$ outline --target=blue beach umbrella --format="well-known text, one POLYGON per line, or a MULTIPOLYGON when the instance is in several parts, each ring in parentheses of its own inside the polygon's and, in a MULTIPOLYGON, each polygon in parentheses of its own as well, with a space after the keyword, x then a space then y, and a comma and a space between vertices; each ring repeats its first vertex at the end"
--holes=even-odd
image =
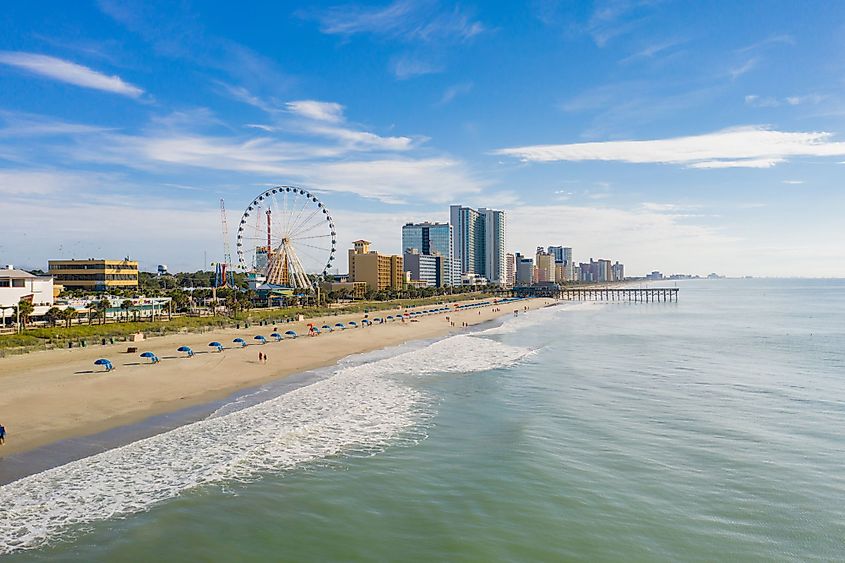
POLYGON ((335 327, 340 329, 343 330, 345 329, 345 325, 342 323, 337 323, 336 322, 335 327))
POLYGON ((150 359, 152 364, 156 364, 160 361, 158 357, 152 352, 147 351, 140 354, 140 357, 144 358, 148 358, 150 359))
POLYGON ((218 351, 218 352, 222 352, 224 349, 223 345, 220 342, 214 341, 208 344, 209 347, 216 347, 218 351))
POLYGON ((186 346, 181 346, 176 350, 178 351, 187 353, 187 357, 192 357, 194 354, 193 350, 190 347, 186 346))
POLYGON ((334 330, 332 328, 330 325, 326 324, 321 327, 321 329, 326 330, 330 332, 334 330))
POLYGON ((311 330, 311 332, 315 334, 319 334, 321 333, 320 329, 316 327, 312 327, 311 330))
POLYGON ((256 335, 253 339, 259 341, 262 345, 266 344, 266 339, 264 336, 260 335, 256 335))
POLYGON ((371 323, 372 322, 367 319, 363 319, 361 322, 362 325, 370 325, 371 323))
POLYGON ((282 340, 282 335, 277 332, 274 332, 269 335, 273 338, 276 339, 277 342, 282 340))
POLYGON ((376 322, 380 324, 384 322, 384 319, 380 317, 377 317, 373 319, 373 322, 376 322))
POLYGON ((247 345, 246 341, 242 338, 238 337, 238 338, 233 339, 233 343, 237 343, 241 344, 241 347, 246 347, 247 345))
POLYGON ((394 320, 394 317, 391 315, 389 315, 385 318, 389 321, 394 320))
POLYGON ((347 324, 351 327, 353 327, 353 328, 358 326, 356 322, 355 321, 351 321, 347 324))
POLYGON ((293 338, 295 338, 297 337, 297 333, 296 332, 292 330, 289 330, 284 333, 284 334, 293 338))
POLYGON ((112 364, 110 360, 103 358, 102 358, 95 360, 94 365, 100 365, 104 366, 106 372, 108 372, 114 369, 112 364))

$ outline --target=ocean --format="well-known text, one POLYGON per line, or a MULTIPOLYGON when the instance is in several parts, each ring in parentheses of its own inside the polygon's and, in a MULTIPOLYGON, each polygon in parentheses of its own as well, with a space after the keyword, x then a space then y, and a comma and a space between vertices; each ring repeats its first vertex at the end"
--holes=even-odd
POLYGON ((843 560, 845 552, 845 280, 763 280, 664 281, 681 288, 678 303, 568 303, 511 317, 473 332, 350 358, 297 389, 268 387, 247 393, 198 421, 0 486, 0 553, 5 561, 588 561, 843 560))

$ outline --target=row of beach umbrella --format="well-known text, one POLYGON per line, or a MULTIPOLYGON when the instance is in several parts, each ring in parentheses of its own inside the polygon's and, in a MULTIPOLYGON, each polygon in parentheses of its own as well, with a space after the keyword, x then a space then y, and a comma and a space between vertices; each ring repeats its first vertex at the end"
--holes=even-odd
MULTIPOLYGON (((309 333, 316 336, 323 331, 328 332, 340 331, 361 326, 368 326, 401 320, 405 318, 414 318, 420 316, 453 311, 449 306, 406 312, 399 314, 360 320, 360 325, 355 321, 349 321, 345 324, 340 321, 333 326, 326 324, 319 328, 309 324, 309 333)), ((269 336, 279 342, 287 338, 298 338, 297 332, 288 330, 283 333, 273 332, 269 336)), ((493 302, 485 301, 485 302, 462 305, 456 305, 454 310, 466 310, 494 304, 493 302)), ((103 366, 106 372, 111 371, 115 368, 111 361, 105 358, 95 360, 94 365, 103 366)), ((160 363, 160 358, 152 351, 141 352, 140 357, 149 359, 151 364, 160 363)), ((188 358, 195 356, 194 350, 187 346, 180 346, 176 351, 185 353, 188 358)), ((207 345, 222 353, 226 347, 219 341, 212 341, 207 345)), ((232 342, 242 348, 248 346, 248 342, 244 338, 236 337, 232 342)), ((261 345, 267 344, 267 338, 262 335, 257 335, 252 338, 261 345)), ((522 298, 508 298, 497 301, 495 304, 502 304, 519 300, 522 298)))

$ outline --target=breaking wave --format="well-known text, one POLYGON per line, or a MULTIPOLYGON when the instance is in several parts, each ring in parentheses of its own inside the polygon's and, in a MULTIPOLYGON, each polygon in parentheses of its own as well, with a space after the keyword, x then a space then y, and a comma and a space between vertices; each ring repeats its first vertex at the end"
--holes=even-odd
POLYGON ((129 516, 196 487, 257 479, 263 473, 284 471, 304 463, 336 455, 374 452, 403 439, 414 440, 414 430, 433 414, 434 399, 412 381, 429 374, 475 372, 511 366, 531 351, 466 334, 446 338, 423 348, 357 365, 341 364, 331 377, 246 408, 197 422, 0 486, 0 554, 37 547, 104 519, 129 516))

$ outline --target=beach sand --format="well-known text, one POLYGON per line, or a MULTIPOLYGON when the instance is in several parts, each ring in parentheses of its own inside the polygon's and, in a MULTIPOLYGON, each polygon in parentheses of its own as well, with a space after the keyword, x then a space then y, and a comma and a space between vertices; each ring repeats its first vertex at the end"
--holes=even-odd
MULTIPOLYGON (((88 435, 144 420, 149 417, 224 398, 236 391, 296 373, 331 365, 347 356, 402 344, 414 340, 434 338, 461 331, 461 323, 478 324, 526 307, 537 308, 553 303, 551 299, 530 299, 500 306, 492 305, 455 313, 444 313, 421 316, 417 322, 388 322, 384 324, 324 333, 315 337, 306 337, 308 323, 319 325, 363 320, 364 314, 332 316, 279 325, 279 331, 295 330, 301 337, 277 342, 269 337, 273 327, 254 325, 247 329, 224 329, 201 333, 187 333, 151 338, 141 342, 45 351, 0 359, 0 423, 7 428, 7 441, 0 448, 0 455, 22 452, 68 438, 88 435), (117 369, 108 373, 93 365, 94 359, 109 358, 117 369), (138 354, 149 350, 161 358, 161 363, 153 365, 138 354), (207 343, 217 340, 228 348, 222 353, 212 352, 207 343), (175 350, 182 345, 190 346, 196 353, 191 359, 175 350), (235 337, 241 337, 251 345, 244 348, 230 348, 235 337), (252 337, 259 334, 268 338, 267 345, 260 345, 252 337), (268 355, 267 363, 258 362, 259 351, 268 355), (126 353, 127 346, 138 346, 138 353, 126 353), (445 319, 446 315, 456 324, 455 328, 445 319)), ((394 310, 370 313, 370 318, 397 314, 394 310)))

